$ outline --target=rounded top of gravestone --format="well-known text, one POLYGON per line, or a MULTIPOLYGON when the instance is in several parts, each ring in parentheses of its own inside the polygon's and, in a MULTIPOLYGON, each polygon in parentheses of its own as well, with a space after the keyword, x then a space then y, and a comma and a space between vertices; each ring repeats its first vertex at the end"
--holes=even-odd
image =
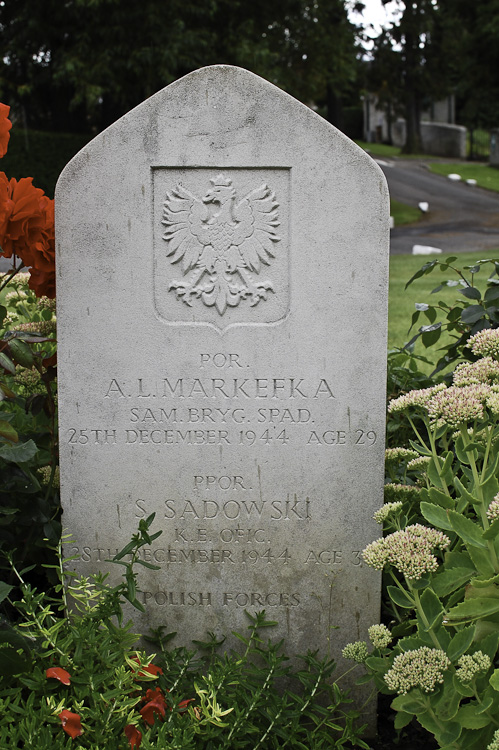
POLYGON ((99 134, 77 154, 61 173, 56 192, 86 164, 93 152, 101 159, 101 149, 123 148, 132 159, 135 149, 148 152, 151 162, 164 160, 194 166, 201 162, 197 153, 201 142, 206 140, 215 163, 226 149, 244 151, 244 143, 252 142, 250 163, 258 160, 258 152, 266 153, 265 144, 272 144, 267 162, 275 149, 275 144, 289 145, 299 158, 304 144, 326 151, 325 158, 331 158, 331 143, 334 142, 343 155, 350 154, 348 162, 356 168, 370 169, 380 181, 385 182, 383 172, 372 158, 345 135, 313 110, 270 82, 243 68, 227 65, 213 65, 198 69, 173 82, 131 110, 99 134), (190 139, 191 151, 177 145, 178 137, 190 139), (301 131, 305 136, 297 150, 296 133, 301 131))

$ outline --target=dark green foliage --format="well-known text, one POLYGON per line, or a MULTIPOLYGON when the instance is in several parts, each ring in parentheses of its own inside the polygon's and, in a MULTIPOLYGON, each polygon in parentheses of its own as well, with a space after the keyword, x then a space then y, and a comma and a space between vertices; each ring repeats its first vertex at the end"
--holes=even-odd
POLYGON ((418 332, 406 346, 410 347, 420 336, 425 347, 433 347, 439 341, 442 330, 448 331, 453 337, 453 341, 440 349, 443 353, 438 360, 434 374, 439 373, 462 357, 474 359, 466 345, 470 336, 485 328, 497 328, 499 324, 499 259, 487 259, 476 261, 475 265, 465 266, 462 271, 455 263, 457 256, 451 256, 444 261, 434 260, 428 262, 407 282, 406 287, 417 279, 432 272, 437 268, 444 272, 451 270, 457 278, 444 280, 432 290, 432 294, 437 294, 444 287, 455 287, 458 295, 454 304, 450 305, 442 301, 432 304, 420 303, 413 315, 411 327, 417 324, 422 314, 427 319, 425 325, 419 327, 418 332), (487 278, 482 278, 481 288, 477 287, 476 275, 483 270, 488 271, 487 278))
POLYGON ((33 292, 28 290, 25 275, 17 275, 10 283, 11 292, 6 300, 7 307, 0 306, 0 312, 8 313, 6 329, 0 331, 0 574, 9 585, 17 582, 5 560, 6 553, 16 563, 23 567, 30 567, 29 581, 46 586, 55 580, 50 571, 43 569, 42 564, 54 561, 51 547, 58 542, 61 533, 59 492, 57 478, 58 455, 57 442, 55 343, 53 334, 44 335, 36 330, 55 330, 53 301, 38 301, 33 292))
POLYGON ((327 104, 330 117, 333 108, 341 106, 341 98, 351 90, 357 69, 354 28, 348 21, 344 0, 317 0, 312 6, 304 0, 275 0, 271 3, 260 0, 250 3, 245 0, 211 0, 201 3, 196 0, 142 0, 77 0, 63 4, 58 0, 6 0, 0 6, 0 67, 0 99, 12 106, 19 121, 33 128, 77 132, 101 130, 166 85, 197 68, 212 64, 231 64, 244 67, 270 80, 306 102, 321 99, 327 104))
POLYGON ((43 132, 23 129, 21 125, 17 124, 12 128, 8 151, 2 160, 1 167, 9 178, 14 177, 19 180, 27 175, 33 177, 33 183, 44 191, 49 197, 53 197, 56 183, 60 173, 67 163, 90 139, 90 135, 85 135, 43 132))
POLYGON ((60 578, 53 597, 37 591, 23 582, 23 572, 13 566, 20 583, 21 598, 16 601, 10 587, 0 583, 0 601, 8 597, 21 616, 22 627, 6 627, 0 633, 2 687, 0 691, 0 746, 42 750, 60 750, 72 746, 59 720, 62 709, 79 715, 82 731, 74 740, 78 747, 93 750, 124 750, 130 747, 123 731, 133 723, 142 734, 141 750, 172 748, 179 750, 272 750, 286 747, 292 750, 312 750, 358 747, 368 749, 356 725, 359 714, 348 706, 351 701, 332 679, 336 664, 311 652, 301 658, 299 666, 291 667, 282 642, 276 643, 262 637, 275 623, 265 619, 265 611, 250 616, 247 634, 235 634, 243 646, 238 653, 218 655, 218 643, 212 638, 203 645, 206 655, 182 647, 170 650, 165 647, 170 637, 155 633, 160 652, 151 667, 151 659, 133 648, 138 639, 123 622, 122 604, 126 600, 137 606, 135 595, 137 580, 135 565, 143 564, 138 555, 140 548, 156 539, 161 532, 150 532, 153 515, 139 523, 138 532, 113 560, 124 567, 123 582, 112 587, 100 573, 86 580, 62 571, 60 548, 57 568, 60 578), (153 724, 140 711, 146 703, 159 697, 164 707, 153 716, 153 724), (72 613, 68 611, 69 597, 72 601, 72 613))

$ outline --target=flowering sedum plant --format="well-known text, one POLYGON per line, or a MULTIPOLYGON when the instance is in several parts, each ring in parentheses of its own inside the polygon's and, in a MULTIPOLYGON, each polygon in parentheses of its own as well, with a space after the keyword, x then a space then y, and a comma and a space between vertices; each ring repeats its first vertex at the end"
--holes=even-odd
POLYGON ((397 711, 395 726, 400 730, 415 717, 422 726, 434 735, 440 747, 449 750, 494 750, 499 732, 499 329, 484 329, 469 338, 469 345, 477 361, 456 366, 450 385, 441 384, 403 394, 389 403, 389 413, 405 417, 415 433, 409 449, 389 449, 387 471, 394 478, 396 461, 405 465, 403 476, 411 492, 393 491, 375 518, 384 527, 385 535, 367 546, 362 555, 367 565, 385 571, 391 608, 390 635, 392 642, 371 636, 372 650, 365 644, 349 644, 344 655, 363 662, 368 674, 360 680, 374 679, 381 692, 396 694, 391 706, 397 711))

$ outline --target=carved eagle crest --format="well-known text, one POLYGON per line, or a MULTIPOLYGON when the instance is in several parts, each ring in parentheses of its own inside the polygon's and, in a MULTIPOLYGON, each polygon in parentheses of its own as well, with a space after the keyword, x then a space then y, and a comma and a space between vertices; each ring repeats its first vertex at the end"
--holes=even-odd
POLYGON ((230 178, 222 173, 210 180, 212 186, 201 199, 179 184, 168 193, 164 203, 162 224, 166 227, 162 237, 168 244, 166 253, 172 263, 178 263, 183 273, 183 280, 172 280, 169 286, 182 301, 191 307, 194 298, 200 299, 208 307, 214 306, 221 316, 228 307, 236 307, 241 300, 247 300, 253 306, 266 299, 269 292, 275 292, 269 280, 261 281, 256 278, 263 266, 268 266, 275 255, 275 247, 280 239, 276 233, 279 225, 277 204, 274 193, 265 183, 238 200, 230 178))

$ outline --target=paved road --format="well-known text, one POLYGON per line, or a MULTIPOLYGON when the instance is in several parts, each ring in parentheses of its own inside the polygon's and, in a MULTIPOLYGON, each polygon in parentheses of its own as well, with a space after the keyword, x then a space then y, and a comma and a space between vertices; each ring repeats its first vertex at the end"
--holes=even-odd
POLYGON ((418 223, 394 228, 391 232, 391 254, 411 253, 413 245, 417 244, 441 248, 445 254, 479 250, 487 251, 499 248, 499 194, 476 187, 467 185, 464 181, 454 182, 445 177, 431 173, 424 163, 414 160, 388 160, 376 159, 387 179, 391 197, 416 208, 421 201, 429 202, 429 210, 418 223))

